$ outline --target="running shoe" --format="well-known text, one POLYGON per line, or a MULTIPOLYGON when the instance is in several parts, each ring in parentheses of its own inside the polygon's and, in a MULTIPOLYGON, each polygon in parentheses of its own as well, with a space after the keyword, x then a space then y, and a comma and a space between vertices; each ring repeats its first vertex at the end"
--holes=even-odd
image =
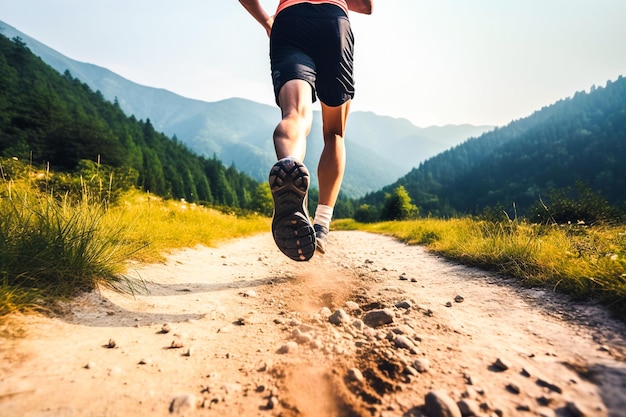
POLYGON ((329 229, 324 226, 318 224, 314 224, 315 236, 315 243, 317 251, 323 254, 326 253, 326 248, 329 230, 329 229))
POLYGON ((277 162, 271 169, 269 176, 269 182, 274 202, 274 213, 272 223, 272 232, 275 243, 284 255, 295 261, 307 261, 312 257, 315 251, 315 232, 309 219, 306 200, 310 181, 309 172, 303 163, 291 158, 284 158, 277 162))

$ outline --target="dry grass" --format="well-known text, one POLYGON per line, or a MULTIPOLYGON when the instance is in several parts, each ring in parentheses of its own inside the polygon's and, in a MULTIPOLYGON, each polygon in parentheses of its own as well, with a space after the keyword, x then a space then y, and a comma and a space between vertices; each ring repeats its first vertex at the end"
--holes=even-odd
POLYGON ((427 219, 369 224, 359 224, 352 221, 335 222, 334 228, 355 229, 391 235, 409 244, 424 245, 434 252, 463 263, 477 266, 519 279, 522 284, 545 286, 569 294, 578 299, 593 299, 598 300, 610 307, 622 318, 626 318, 626 226, 555 225, 547 226, 527 223, 519 221, 491 222, 463 218, 449 220, 427 219))
POLYGON ((165 201, 158 197, 135 191, 125 196, 117 206, 109 210, 107 217, 112 223, 119 222, 128 226, 125 244, 134 252, 130 258, 142 262, 161 262, 169 251, 199 245, 214 246, 231 239, 252 235, 270 230, 270 219, 257 215, 237 215, 181 201, 165 201), (140 250, 133 251, 138 245, 142 246, 140 250))

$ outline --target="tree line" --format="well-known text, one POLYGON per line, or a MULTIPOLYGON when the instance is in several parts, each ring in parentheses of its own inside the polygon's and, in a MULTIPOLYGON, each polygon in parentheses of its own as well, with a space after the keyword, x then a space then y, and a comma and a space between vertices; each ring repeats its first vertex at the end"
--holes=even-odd
POLYGON ((191 151, 175 137, 171 138, 155 130, 149 119, 141 120, 124 114, 117 102, 107 102, 99 91, 95 92, 67 71, 62 76, 32 53, 20 38, 9 39, 0 34, 0 156, 19 159, 40 166, 49 165, 54 171, 83 173, 88 172, 115 173, 116 187, 137 187, 166 198, 184 199, 190 202, 244 209, 268 211, 269 188, 237 170, 234 166, 226 167, 216 157, 210 158, 201 157, 191 151))

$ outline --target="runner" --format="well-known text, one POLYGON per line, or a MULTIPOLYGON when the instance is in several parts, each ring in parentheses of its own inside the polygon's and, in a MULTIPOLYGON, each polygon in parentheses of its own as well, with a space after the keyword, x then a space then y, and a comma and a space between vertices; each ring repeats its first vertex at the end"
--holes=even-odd
POLYGON ((367 14, 372 12, 373 0, 336 0, 318 1, 280 0, 275 15, 270 17, 257 0, 240 0, 241 5, 263 26, 270 38, 270 63, 276 103, 281 108, 282 118, 275 129, 273 139, 278 162, 270 169, 269 181, 274 201, 274 214, 272 224, 272 234, 279 249, 292 260, 301 261, 310 260, 316 249, 325 254, 330 224, 340 189, 345 167, 345 152, 344 137, 350 102, 354 95, 353 66, 354 39, 348 16, 349 11, 367 14), (318 97, 321 103, 324 146, 318 166, 319 198, 313 224, 309 220, 307 197, 310 180, 309 172, 303 163, 306 150, 306 139, 312 125, 312 105, 318 97))

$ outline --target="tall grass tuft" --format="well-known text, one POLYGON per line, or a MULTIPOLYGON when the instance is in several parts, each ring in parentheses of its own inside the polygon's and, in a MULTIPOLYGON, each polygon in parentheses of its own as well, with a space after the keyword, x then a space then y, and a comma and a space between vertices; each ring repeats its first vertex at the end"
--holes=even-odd
MULTIPOLYGON (((67 197, 60 200, 26 186, 18 187, 7 181, 2 186, 0 194, 0 309, 10 310, 16 305, 32 304, 42 305, 41 300, 70 296, 79 292, 92 290, 102 285, 114 288, 119 291, 134 293, 139 287, 140 281, 123 275, 123 262, 129 254, 119 252, 126 228, 122 224, 115 225, 106 215, 104 204, 92 201, 85 192, 78 201, 70 201, 67 197)), ((0 310, 0 315, 9 312, 0 310)))

